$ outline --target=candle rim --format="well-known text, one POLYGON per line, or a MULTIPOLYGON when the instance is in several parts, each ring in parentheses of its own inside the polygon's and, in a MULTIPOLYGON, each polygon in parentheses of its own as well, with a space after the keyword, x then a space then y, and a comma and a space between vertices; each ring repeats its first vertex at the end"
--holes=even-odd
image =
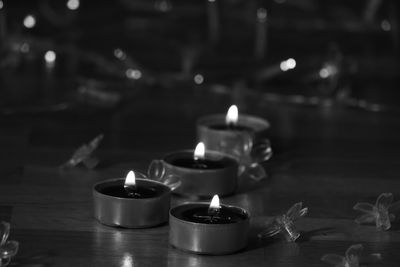
POLYGON ((176 150, 178 151, 174 151, 167 154, 163 157, 163 161, 172 166, 175 168, 178 168, 184 170, 189 170, 197 172, 213 172, 220 171, 233 167, 238 166, 237 162, 234 158, 227 154, 221 153, 217 151, 211 151, 209 150, 205 152, 205 156, 202 160, 209 160, 211 159, 206 156, 208 155, 212 155, 212 154, 216 155, 221 156, 220 160, 223 160, 229 164, 227 164, 221 168, 207 169, 198 169, 179 166, 172 164, 171 159, 176 159, 175 155, 183 154, 185 155, 189 155, 188 159, 189 158, 193 159, 193 156, 194 150, 176 150))
MULTIPOLYGON (((269 130, 271 126, 270 122, 266 119, 262 117, 243 113, 241 113, 236 124, 238 126, 245 126, 250 128, 254 131, 259 132, 257 131, 262 131, 269 130), (243 123, 247 121, 249 123, 243 123)), ((201 127, 206 127, 208 131, 223 132, 231 132, 231 130, 225 129, 213 129, 209 127, 216 124, 226 125, 225 118, 226 114, 210 114, 212 115, 207 115, 200 117, 197 121, 197 125, 201 127)))
POLYGON ((136 178, 137 185, 140 187, 140 183, 142 182, 146 182, 153 183, 160 187, 161 188, 163 188, 163 192, 160 195, 152 197, 146 198, 137 198, 119 197, 113 196, 106 194, 105 194, 99 190, 99 187, 105 184, 108 184, 119 185, 120 181, 123 188, 125 178, 112 178, 114 179, 109 179, 95 183, 92 188, 93 193, 103 197, 125 201, 143 201, 141 202, 153 201, 151 200, 162 198, 164 195, 171 194, 172 191, 171 188, 161 182, 145 178, 136 178))
POLYGON ((200 206, 204 206, 203 205, 208 208, 208 207, 210 203, 208 202, 185 202, 183 203, 172 208, 171 208, 169 213, 171 217, 172 217, 179 221, 190 224, 195 225, 201 225, 207 227, 226 227, 226 225, 234 225, 244 223, 250 220, 250 216, 249 212, 245 209, 241 207, 233 205, 221 204, 220 203, 221 210, 224 206, 224 208, 232 208, 238 211, 240 211, 244 218, 242 218, 244 219, 234 223, 218 224, 210 224, 198 222, 194 222, 187 220, 185 220, 176 216, 175 216, 174 212, 183 206, 195 205, 200 206))

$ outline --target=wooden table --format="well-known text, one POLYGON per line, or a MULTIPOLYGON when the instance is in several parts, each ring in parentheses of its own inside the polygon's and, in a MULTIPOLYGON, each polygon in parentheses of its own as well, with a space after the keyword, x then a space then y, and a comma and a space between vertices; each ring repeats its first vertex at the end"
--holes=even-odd
MULTIPOLYGON (((351 244, 362 244, 366 255, 370 253, 381 253, 382 261, 367 266, 400 266, 400 225, 397 219, 389 231, 379 233, 373 225, 357 225, 353 220, 360 214, 351 208, 360 201, 373 203, 381 192, 392 192, 396 200, 400 200, 400 118, 398 114, 369 112, 348 108, 338 104, 327 107, 278 104, 265 101, 258 96, 262 93, 218 94, 199 88, 155 89, 143 91, 116 109, 83 109, 53 113, 2 115, 0 121, 0 219, 12 223, 10 239, 20 241, 20 251, 12 262, 13 266, 197 266, 235 266, 329 266, 320 260, 325 253, 343 254, 351 244), (154 228, 137 230, 113 228, 101 225, 93 218, 92 185, 105 179, 124 176, 129 169, 145 170, 152 159, 159 158, 169 151, 195 147, 195 121, 199 116, 216 112, 223 113, 232 102, 238 103, 242 111, 267 118, 272 124, 270 136, 275 154, 271 160, 264 165, 269 176, 261 182, 243 182, 235 195, 221 199, 223 203, 238 205, 249 210, 252 217, 248 248, 238 253, 224 256, 203 256, 186 253, 171 247, 168 242, 168 225, 154 228), (309 209, 309 214, 297 224, 303 236, 295 243, 287 243, 279 237, 259 241, 256 236, 265 222, 287 210, 291 205, 301 200, 309 209), (98 168, 91 170, 80 167, 62 171, 57 167, 67 160, 76 148, 100 134, 104 132, 105 138, 97 153, 102 162, 98 168)), ((187 200, 174 195, 172 206, 187 200)))

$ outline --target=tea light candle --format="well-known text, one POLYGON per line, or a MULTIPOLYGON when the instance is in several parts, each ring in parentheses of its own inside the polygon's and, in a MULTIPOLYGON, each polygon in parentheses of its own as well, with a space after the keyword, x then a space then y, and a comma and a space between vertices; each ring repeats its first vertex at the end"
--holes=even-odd
POLYGON ((171 189, 167 186, 156 181, 145 179, 144 174, 142 179, 136 178, 134 172, 130 171, 125 179, 113 179, 98 183, 94 185, 93 189, 94 211, 94 215, 97 220, 103 224, 111 226, 116 226, 128 228, 142 228, 155 226, 164 223, 168 220, 168 215, 170 204, 171 189))
MULTIPOLYGON (((217 114, 201 117, 197 122, 197 136, 199 141, 203 142, 209 149, 223 152, 235 156, 233 151, 237 151, 237 146, 242 142, 246 143, 244 139, 248 136, 251 140, 254 143, 264 138, 270 126, 267 120, 254 116, 242 114, 239 116, 238 108, 233 104, 229 109, 226 115, 221 114, 217 114)), ((244 149, 240 147, 239 149, 244 149)))
POLYGON ((171 245, 179 249, 200 254, 220 255, 234 253, 246 247, 248 238, 249 220, 249 216, 246 210, 235 206, 220 205, 219 196, 215 195, 210 203, 187 203, 171 209, 169 221, 170 227, 169 241, 171 245))
POLYGON ((226 195, 231 194, 235 191, 237 184, 237 180, 238 166, 237 162, 233 159, 216 152, 209 151, 206 153, 204 144, 200 142, 194 151, 188 150, 174 152, 165 156, 162 161, 166 173, 179 177, 181 184, 174 192, 175 193, 183 195, 196 196, 211 196, 215 194, 226 195))

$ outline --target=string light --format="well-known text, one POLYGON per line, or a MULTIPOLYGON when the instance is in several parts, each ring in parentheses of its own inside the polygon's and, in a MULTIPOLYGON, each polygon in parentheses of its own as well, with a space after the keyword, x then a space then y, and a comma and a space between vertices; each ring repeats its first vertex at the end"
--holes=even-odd
POLYGON ((194 77, 194 81, 195 83, 200 85, 201 84, 204 82, 204 79, 203 75, 199 74, 196 74, 194 77))
POLYGON ((80 1, 78 0, 68 0, 67 4, 66 4, 68 9, 72 10, 76 10, 78 9, 80 5, 80 1))
POLYGON ((141 78, 142 76, 142 74, 140 70, 134 69, 127 69, 125 74, 127 78, 137 80, 141 78))
POLYGON ((326 79, 324 78, 328 78, 330 74, 327 68, 322 68, 319 73, 320 77, 326 79))
POLYGON ((331 76, 336 74, 338 72, 337 67, 333 66, 335 65, 328 64, 327 65, 320 69, 319 74, 321 78, 325 79, 331 76))
POLYGON ((121 60, 125 60, 127 56, 126 55, 121 49, 118 48, 114 50, 114 56, 119 59, 121 60))
POLYGON ((280 65, 280 69, 283 71, 287 71, 295 68, 296 67, 296 63, 295 59, 291 58, 290 58, 286 60, 281 62, 280 65))
POLYGON ((30 49, 30 47, 28 43, 23 43, 20 48, 20 51, 23 53, 28 53, 30 49))
POLYGON ((47 64, 48 63, 54 63, 56 59, 56 53, 54 51, 50 50, 46 52, 44 56, 44 58, 47 64))
POLYGON ((390 31, 391 29, 391 25, 389 21, 385 19, 386 20, 382 20, 381 25, 382 30, 385 31, 390 31))
POLYGON ((27 28, 33 28, 36 24, 36 18, 32 15, 28 14, 30 15, 28 15, 24 18, 23 25, 27 28))
POLYGON ((257 11, 257 19, 260 21, 266 21, 267 17, 267 10, 264 8, 259 8, 257 11))
POLYGON ((155 4, 155 8, 160 11, 163 12, 168 12, 171 8, 172 6, 170 2, 166 0, 159 0, 161 1, 156 1, 155 4))

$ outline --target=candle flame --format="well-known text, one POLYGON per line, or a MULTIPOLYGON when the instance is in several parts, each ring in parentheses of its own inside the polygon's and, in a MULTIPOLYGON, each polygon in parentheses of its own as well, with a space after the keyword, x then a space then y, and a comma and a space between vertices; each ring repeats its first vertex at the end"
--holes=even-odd
POLYGON ((219 209, 221 208, 220 204, 220 200, 218 195, 214 195, 212 199, 210 204, 209 209, 219 209))
POLYGON ((238 121, 238 115, 239 117, 238 110, 238 109, 236 105, 232 105, 228 110, 227 114, 226 115, 226 124, 229 125, 236 125, 238 121))
POLYGON ((199 142, 196 147, 194 153, 194 158, 195 160, 199 159, 203 159, 205 156, 205 146, 203 142, 199 142))
POLYGON ((128 187, 132 186, 132 187, 136 186, 136 180, 135 173, 133 171, 129 171, 129 172, 126 177, 125 182, 125 186, 129 186, 128 187))

